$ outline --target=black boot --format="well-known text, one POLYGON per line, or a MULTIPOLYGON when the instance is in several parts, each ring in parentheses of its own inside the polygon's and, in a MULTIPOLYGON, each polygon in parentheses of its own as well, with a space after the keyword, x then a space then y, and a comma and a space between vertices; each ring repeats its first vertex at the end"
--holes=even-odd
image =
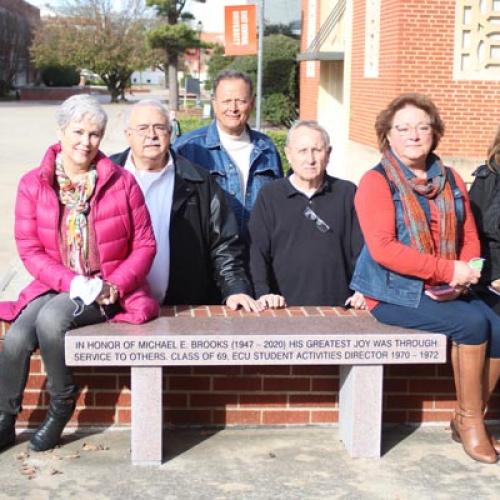
POLYGON ((15 424, 16 416, 14 415, 3 412, 0 412, 0 451, 1 451, 15 444, 15 424))
POLYGON ((53 448, 59 443, 61 435, 66 424, 70 420, 75 408, 75 399, 64 399, 62 400, 51 400, 47 416, 44 421, 32 437, 28 446, 31 449, 35 451, 45 451, 53 448))

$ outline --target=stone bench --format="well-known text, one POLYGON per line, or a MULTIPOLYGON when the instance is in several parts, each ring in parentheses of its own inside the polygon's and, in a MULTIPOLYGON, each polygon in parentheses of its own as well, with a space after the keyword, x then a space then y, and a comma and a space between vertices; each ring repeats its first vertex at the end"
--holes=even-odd
POLYGON ((380 457, 381 448, 383 380, 383 366, 389 364, 446 363, 446 337, 442 335, 386 326, 379 323, 369 314, 334 308, 296 308, 252 314, 210 306, 211 316, 207 317, 203 308, 188 308, 176 316, 164 311, 164 316, 144 325, 136 325, 105 323, 72 330, 66 335, 66 363, 71 366, 131 366, 132 420, 132 460, 134 464, 160 464, 162 460, 162 367, 175 366, 257 365, 340 365, 339 416, 340 437, 351 457, 380 457))

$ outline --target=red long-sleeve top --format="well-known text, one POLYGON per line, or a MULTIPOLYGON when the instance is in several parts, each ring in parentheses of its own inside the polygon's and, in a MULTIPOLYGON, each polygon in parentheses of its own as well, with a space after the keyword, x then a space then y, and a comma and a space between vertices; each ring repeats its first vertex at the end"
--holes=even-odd
MULTIPOLYGON (((382 174, 374 170, 369 170, 361 180, 355 198, 355 205, 365 242, 373 259, 379 264, 394 272, 423 279, 426 287, 441 284, 449 283, 452 279, 454 267, 453 261, 439 256, 439 212, 434 200, 429 200, 430 213, 431 217, 430 224, 431 235, 434 243, 435 254, 422 254, 416 249, 400 242, 397 238, 395 221, 396 213, 391 191, 387 181, 382 174)), ((452 170, 457 186, 463 195, 465 215, 463 227, 463 243, 458 256, 459 260, 467 261, 480 255, 480 245, 466 187, 459 174, 452 170)), ((376 306, 379 301, 369 297, 365 298, 369 310, 376 306)))

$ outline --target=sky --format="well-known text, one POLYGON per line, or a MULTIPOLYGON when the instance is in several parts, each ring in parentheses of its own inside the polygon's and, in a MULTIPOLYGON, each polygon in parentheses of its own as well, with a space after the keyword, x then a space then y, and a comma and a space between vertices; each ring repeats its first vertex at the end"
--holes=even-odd
MULTIPOLYGON (((224 28, 224 12, 223 7, 226 5, 236 5, 250 3, 255 3, 255 1, 243 0, 208 0, 204 3, 200 3, 193 0, 188 0, 185 10, 190 12, 195 16, 197 21, 201 20, 203 24, 203 30, 210 32, 222 32, 224 28)), ((264 14, 266 19, 273 23, 281 23, 286 24, 292 21, 300 19, 300 0, 265 0, 264 14)), ((46 10, 44 6, 48 4, 55 7, 60 3, 60 0, 26 0, 30 3, 40 8, 43 15, 46 10)), ((119 4, 119 0, 114 1, 119 4)))

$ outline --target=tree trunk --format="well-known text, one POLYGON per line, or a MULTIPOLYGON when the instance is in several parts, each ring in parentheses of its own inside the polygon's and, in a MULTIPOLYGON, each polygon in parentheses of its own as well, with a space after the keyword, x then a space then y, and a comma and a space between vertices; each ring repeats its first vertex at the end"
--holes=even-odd
POLYGON ((167 62, 168 66, 169 97, 169 109, 177 111, 178 109, 178 98, 179 94, 177 74, 177 65, 178 59, 177 55, 173 55, 169 57, 167 62))

